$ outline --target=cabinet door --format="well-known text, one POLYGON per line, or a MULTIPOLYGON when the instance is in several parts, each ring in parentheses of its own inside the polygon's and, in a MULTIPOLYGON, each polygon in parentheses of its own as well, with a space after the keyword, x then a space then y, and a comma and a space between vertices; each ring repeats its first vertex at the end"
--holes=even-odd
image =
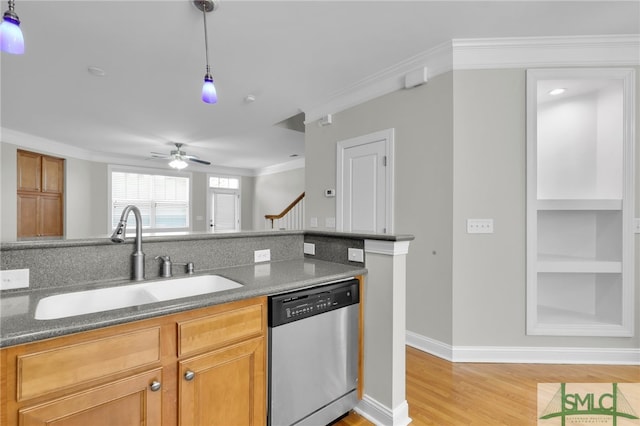
POLYGON ((161 383, 161 369, 151 371, 75 394, 31 407, 21 409, 19 413, 19 424, 25 426, 53 425, 58 426, 114 426, 132 426, 161 425, 162 392, 150 386, 155 382, 161 383))
POLYGON ((179 362, 179 424, 183 426, 204 425, 264 425, 266 421, 266 403, 265 348, 264 338, 260 337, 179 362))
POLYGON ((53 195, 41 195, 39 201, 39 211, 40 217, 39 222, 40 226, 39 233, 40 236, 61 236, 63 230, 62 207, 62 199, 60 194, 53 195))
POLYGON ((17 193, 17 208, 18 222, 17 237, 33 237, 39 235, 39 227, 38 204, 39 195, 26 193, 17 193))
POLYGON ((41 191, 48 193, 63 193, 63 187, 64 160, 59 158, 44 156, 42 158, 42 176, 41 191))
POLYGON ((36 153, 18 150, 17 153, 17 189, 25 191, 41 191, 41 162, 42 156, 36 153))

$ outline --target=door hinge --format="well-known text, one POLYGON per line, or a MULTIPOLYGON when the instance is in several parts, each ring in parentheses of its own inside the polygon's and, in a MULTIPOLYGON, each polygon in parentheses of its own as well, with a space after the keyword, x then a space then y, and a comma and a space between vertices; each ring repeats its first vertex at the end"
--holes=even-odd
POLYGON ((386 167, 387 165, 387 156, 383 156, 382 161, 382 165, 386 167))

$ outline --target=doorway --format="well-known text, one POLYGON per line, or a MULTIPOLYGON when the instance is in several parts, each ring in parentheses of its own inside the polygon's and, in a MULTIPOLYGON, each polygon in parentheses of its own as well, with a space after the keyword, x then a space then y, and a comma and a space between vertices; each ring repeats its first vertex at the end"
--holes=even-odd
POLYGON ((394 128, 377 132, 338 142, 337 147, 337 171, 336 230, 346 232, 393 233, 393 228, 394 128))
POLYGON ((223 232, 236 231, 240 230, 240 194, 239 179, 226 177, 213 176, 209 176, 208 180, 207 203, 207 220, 209 224, 208 229, 209 232, 223 232))

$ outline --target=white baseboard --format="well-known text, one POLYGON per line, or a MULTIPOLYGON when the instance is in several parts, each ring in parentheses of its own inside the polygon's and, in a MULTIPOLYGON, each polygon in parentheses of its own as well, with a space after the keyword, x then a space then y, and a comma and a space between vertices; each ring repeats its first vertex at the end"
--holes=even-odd
POLYGON ((640 365, 640 348, 581 348, 559 347, 511 347, 489 346, 453 346, 418 334, 407 330, 406 337, 407 345, 447 360, 453 362, 518 363, 561 364, 600 364, 623 365, 640 365))
POLYGON ((431 354, 449 361, 453 361, 453 347, 450 345, 445 343, 410 331, 406 331, 406 344, 420 350, 431 354))
POLYGON ((378 426, 408 426, 412 421, 408 414, 408 405, 405 399, 399 406, 392 410, 380 403, 376 400, 365 394, 362 399, 355 408, 356 412, 371 422, 378 426))

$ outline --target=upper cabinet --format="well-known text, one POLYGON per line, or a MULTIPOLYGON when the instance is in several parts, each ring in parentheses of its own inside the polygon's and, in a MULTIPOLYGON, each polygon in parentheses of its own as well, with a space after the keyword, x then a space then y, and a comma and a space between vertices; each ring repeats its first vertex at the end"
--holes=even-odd
POLYGON ((63 219, 64 173, 64 159, 22 150, 17 150, 17 238, 44 237, 55 237, 63 235, 63 219))
POLYGON ((594 336, 633 336, 634 282, 633 224, 634 208, 634 115, 635 75, 633 69, 608 68, 604 69, 540 69, 527 71, 527 334, 534 335, 594 336))

